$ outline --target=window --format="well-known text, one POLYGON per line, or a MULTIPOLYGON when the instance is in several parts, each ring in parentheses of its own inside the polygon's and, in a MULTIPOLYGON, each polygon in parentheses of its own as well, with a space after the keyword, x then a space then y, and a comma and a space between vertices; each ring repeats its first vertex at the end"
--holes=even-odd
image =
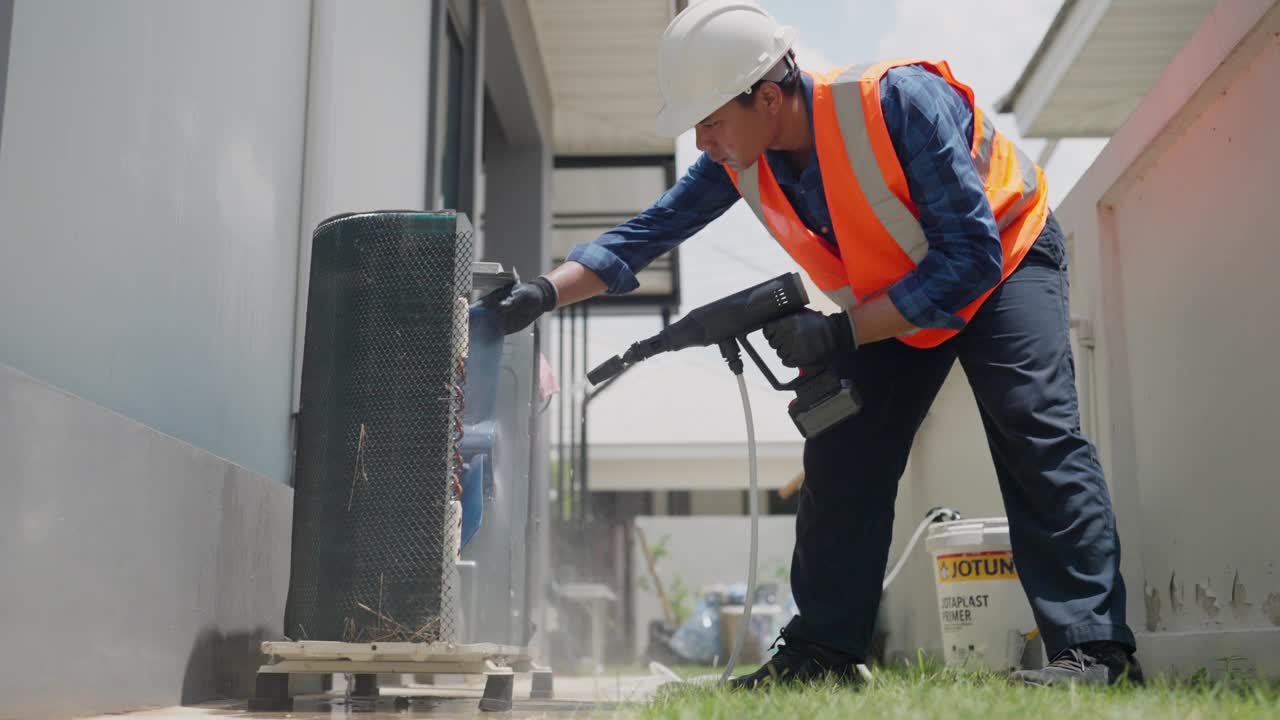
MULTIPOLYGON (((643 211, 675 182, 674 156, 627 156, 593 157, 561 156, 556 159, 553 174, 553 231, 551 253, 553 263, 560 263, 575 244, 592 241, 603 232, 643 211)), ((619 296, 602 295, 589 301, 593 314, 597 308, 608 314, 648 313, 657 310, 677 311, 680 301, 678 248, 656 260, 636 275, 640 287, 634 292, 619 296)))

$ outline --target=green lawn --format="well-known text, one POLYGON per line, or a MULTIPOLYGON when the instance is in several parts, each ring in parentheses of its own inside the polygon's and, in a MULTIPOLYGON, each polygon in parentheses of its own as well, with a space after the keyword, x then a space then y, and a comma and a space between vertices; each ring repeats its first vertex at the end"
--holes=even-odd
POLYGON ((705 720, 711 718, 797 718, 808 720, 823 718, 936 718, 943 720, 1017 718, 1031 720, 1133 718, 1280 718, 1280 685, 1254 680, 1230 671, 1219 681, 1203 677, 1180 680, 1157 679, 1140 688, 1033 688, 1012 686, 1003 676, 962 674, 929 664, 910 668, 878 669, 873 683, 857 688, 826 686, 774 690, 763 693, 730 692, 722 688, 671 686, 652 705, 637 709, 637 718, 705 720))

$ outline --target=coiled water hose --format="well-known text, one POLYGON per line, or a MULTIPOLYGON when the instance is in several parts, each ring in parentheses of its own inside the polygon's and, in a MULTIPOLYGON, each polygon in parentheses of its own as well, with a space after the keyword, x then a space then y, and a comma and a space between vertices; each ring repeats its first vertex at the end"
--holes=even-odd
MULTIPOLYGON (((699 684, 714 682, 725 683, 730 679, 750 629, 751 616, 756 589, 759 533, 758 474, 757 450, 751 406, 745 380, 741 372, 735 372, 744 410, 746 424, 749 461, 749 493, 750 533, 748 578, 742 620, 729 657, 723 671, 718 675, 699 676, 686 681, 665 665, 654 661, 649 664, 650 671, 678 683, 689 682, 699 684)), ((904 567, 908 558, 929 524, 939 520, 954 520, 960 517, 957 511, 943 507, 936 507, 930 510, 915 529, 899 558, 882 583, 882 590, 887 589, 904 567)), ((870 680, 872 676, 865 664, 859 663, 855 668, 863 679, 870 680)))

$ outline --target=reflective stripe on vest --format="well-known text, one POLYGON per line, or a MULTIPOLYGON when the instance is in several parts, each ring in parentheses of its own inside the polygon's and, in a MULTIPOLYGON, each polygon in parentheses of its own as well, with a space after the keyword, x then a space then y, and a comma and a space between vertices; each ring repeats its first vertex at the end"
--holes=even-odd
POLYGON ((997 215, 997 221, 998 229, 1002 232, 1023 214, 1037 199, 1038 172, 1036 164, 1024 154, 1021 149, 1015 147, 1015 158, 1021 171, 1022 183, 1022 189, 1021 196, 1009 210, 997 215))
MULTIPOLYGON (((1047 215, 1047 194, 1040 168, 1000 133, 973 100, 972 90, 956 81, 945 62, 905 60, 860 66, 814 77, 813 117, 816 149, 839 251, 804 226, 779 187, 764 156, 741 173, 729 172, 749 208, 825 293, 843 307, 850 308, 881 293, 917 266, 929 249, 880 108, 879 83, 885 72, 899 65, 916 64, 939 75, 966 97, 975 112, 971 156, 985 187, 1002 240, 1003 279, 1016 268, 1042 229, 1047 215)), ((935 346, 956 333, 952 330, 924 329, 899 339, 917 347, 935 346)), ((967 322, 990 293, 990 289, 958 313, 967 322)))
POLYGON ((916 264, 920 261, 929 248, 921 224, 911 210, 894 193, 881 170, 871 142, 859 81, 873 65, 868 64, 851 68, 840 75, 831 85, 831 93, 839 121, 838 125, 848 159, 867 202, 882 226, 892 237, 901 251, 916 264))

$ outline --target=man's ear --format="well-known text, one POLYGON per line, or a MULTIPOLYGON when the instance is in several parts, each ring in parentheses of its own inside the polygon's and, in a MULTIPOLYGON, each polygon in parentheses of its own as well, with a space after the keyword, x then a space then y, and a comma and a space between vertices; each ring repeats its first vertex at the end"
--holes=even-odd
POLYGON ((774 82, 768 81, 761 84, 757 92, 760 96, 759 101, 763 102, 768 109, 772 112, 780 110, 784 97, 780 87, 774 82))

